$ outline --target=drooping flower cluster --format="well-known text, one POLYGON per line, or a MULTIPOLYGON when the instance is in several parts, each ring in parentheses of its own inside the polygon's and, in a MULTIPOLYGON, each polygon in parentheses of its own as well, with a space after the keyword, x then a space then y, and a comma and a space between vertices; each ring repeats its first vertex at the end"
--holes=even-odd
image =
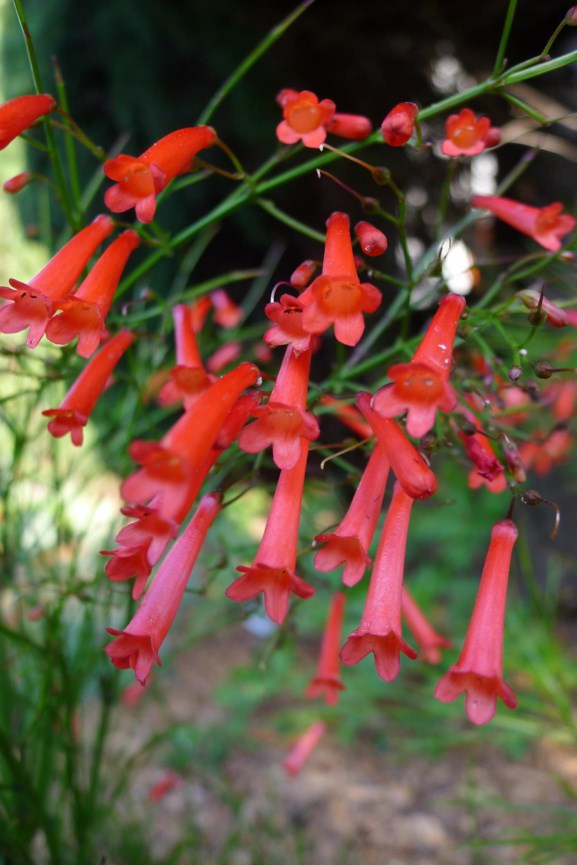
MULTIPOLYGON (((436 664, 452 643, 433 627, 404 583, 411 519, 418 519, 419 503, 436 495, 437 477, 429 456, 447 443, 458 453, 472 488, 483 487, 498 495, 523 483, 529 466, 543 472, 567 455, 573 443, 568 428, 577 395, 543 390, 555 420, 554 428, 535 430, 517 447, 512 429, 528 413, 534 390, 503 374, 501 359, 476 359, 460 321, 469 308, 463 296, 438 282, 423 303, 430 321, 409 348, 404 338, 415 303, 408 288, 399 342, 382 344, 384 330, 400 316, 396 298, 388 298, 387 312, 364 344, 365 316, 379 311, 384 295, 372 281, 388 282, 374 267, 374 257, 386 253, 390 240, 376 223, 359 220, 352 239, 350 216, 339 209, 328 216, 322 263, 308 258, 291 273, 288 291, 264 306, 269 327, 248 361, 241 327, 251 311, 217 287, 191 305, 180 302, 163 311, 174 330, 175 364, 158 370, 149 391, 163 410, 181 413, 150 440, 134 439, 128 450, 137 467, 120 485, 127 522, 118 532, 104 572, 113 583, 129 582, 138 607, 126 627, 107 629, 113 638, 105 650, 115 667, 133 670, 139 684, 146 685, 176 616, 205 539, 223 507, 223 487, 229 483, 223 455, 259 454, 257 467, 270 447, 275 483, 260 544, 232 574, 224 596, 252 611, 261 601, 272 623, 283 626, 296 599, 309 601, 326 581, 332 590, 316 671, 305 694, 336 705, 344 686, 339 664, 351 666, 372 654, 378 676, 388 683, 397 677, 403 656, 436 664), (362 439, 366 462, 342 520, 320 532, 307 528, 306 544, 314 547, 314 569, 324 576, 341 567, 343 588, 334 592, 333 577, 316 578, 299 550, 309 457, 323 437, 315 409, 319 403, 362 439), (347 590, 366 580, 364 609, 354 629, 342 640, 347 590), (333 335, 353 371, 337 371, 318 386, 316 377, 333 335), (227 330, 227 338, 210 357, 203 357, 203 329, 212 309, 211 327, 227 330), (277 375, 264 374, 254 360, 266 365, 277 347, 285 349, 277 375), (377 341, 375 356, 368 361, 369 381, 346 349, 355 348, 363 358, 377 341), (411 633, 415 649, 403 637, 403 621, 411 633)), ((130 255, 152 242, 152 230, 139 224, 120 233, 94 262, 96 250, 117 229, 113 217, 101 215, 76 233, 28 283, 13 278, 0 289, 0 333, 28 330, 27 346, 35 348, 44 335, 56 346, 77 340, 77 355, 89 361, 58 407, 44 410, 50 434, 82 445, 85 425, 120 361, 141 334, 125 327, 111 337, 106 323, 130 255)), ((478 725, 492 719, 498 697, 513 709, 516 695, 503 681, 502 652, 507 583, 517 528, 509 517, 495 524, 469 629, 460 656, 436 686, 435 697, 448 702, 465 690, 467 716, 478 725)), ((227 150, 212 127, 203 125, 171 131, 137 157, 119 154, 104 161, 103 175, 115 183, 104 192, 104 203, 114 215, 134 209, 138 222, 148 224, 155 218, 158 198, 176 178, 193 169, 198 153, 216 144, 227 150)), ((277 98, 284 117, 275 130, 280 143, 319 149, 329 133, 355 141, 369 138, 373 124, 363 115, 337 113, 335 103, 306 90, 283 89, 277 98)), ((486 209, 555 254, 577 222, 556 203, 539 208, 497 196, 472 196, 471 206, 486 209)), ((447 157, 474 156, 499 142, 499 131, 467 107, 448 117, 440 152, 447 157)), ((0 108, 0 149, 57 106, 51 96, 15 99, 0 108)), ((418 105, 402 101, 389 112, 381 124, 382 139, 391 147, 422 147, 418 105)), ((530 326, 574 324, 570 312, 529 286, 516 295, 530 310, 530 326)), ((309 727, 284 765, 294 775, 327 729, 320 720, 309 727)), ((411 250, 400 214, 388 221, 403 237, 404 263, 409 272, 411 250)), ((380 204, 358 195, 378 223, 380 204)), ((23 176, 6 191, 18 192, 34 180, 23 176)), ((382 168, 375 173, 397 190, 382 168)))

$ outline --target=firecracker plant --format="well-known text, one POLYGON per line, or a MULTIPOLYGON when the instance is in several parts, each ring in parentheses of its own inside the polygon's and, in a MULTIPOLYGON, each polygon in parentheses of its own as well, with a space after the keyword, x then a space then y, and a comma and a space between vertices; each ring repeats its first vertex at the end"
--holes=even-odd
MULTIPOLYGON (((515 517, 524 505, 542 505, 553 534, 560 514, 538 491, 538 478, 572 455, 577 309, 574 250, 577 244, 574 203, 520 201, 507 197, 507 181, 488 195, 471 192, 460 222, 451 226, 440 198, 440 237, 416 257, 408 233, 405 195, 387 166, 392 147, 430 155, 454 177, 468 179, 472 160, 503 148, 500 131, 476 106, 486 93, 512 103, 542 127, 552 122, 511 92, 514 85, 576 62, 577 52, 555 56, 555 39, 563 28, 577 23, 574 7, 540 55, 509 69, 504 59, 511 20, 505 28, 493 73, 486 80, 431 105, 383 103, 383 119, 340 112, 329 94, 287 88, 278 93, 279 124, 270 130, 271 158, 258 167, 220 138, 215 114, 246 69, 234 74, 196 124, 182 105, 182 123, 139 154, 102 152, 77 127, 61 96, 46 94, 28 41, 36 90, 0 106, 1 148, 22 134, 49 149, 57 202, 69 222, 69 237, 36 275, 2 274, 0 332, 5 351, 36 351, 42 342, 74 347, 84 366, 59 405, 45 404, 46 436, 70 437, 70 472, 93 411, 114 372, 140 344, 139 365, 149 356, 146 413, 152 398, 162 407, 157 425, 127 447, 134 467, 120 485, 123 521, 100 562, 101 578, 136 601, 131 620, 110 622, 101 645, 115 667, 132 670, 143 688, 163 655, 163 642, 172 626, 201 546, 224 508, 241 508, 245 490, 275 478, 275 487, 261 541, 230 573, 225 598, 251 612, 261 606, 279 627, 316 593, 327 598, 326 627, 307 696, 334 705, 344 687, 340 662, 351 666, 371 654, 384 689, 405 664, 440 664, 439 681, 430 697, 452 702, 464 692, 466 715, 475 725, 490 722, 500 700, 513 709, 518 699, 502 676, 507 582, 518 529, 515 517), (487 555, 463 648, 459 654, 456 634, 438 634, 405 586, 405 556, 424 501, 435 497, 447 459, 459 465, 465 484, 489 490, 502 504, 502 518, 486 527, 487 555), (285 253, 276 285, 272 276, 252 312, 250 333, 238 327, 247 312, 215 279, 207 288, 193 283, 168 303, 156 303, 155 267, 165 256, 178 256, 206 229, 257 201, 270 215, 316 242, 315 258, 302 263, 285 253), (358 475, 342 520, 317 533, 301 521, 302 501, 324 455, 323 470, 338 478, 340 456, 350 449, 358 475), (332 183, 341 203, 320 225, 307 226, 274 204, 274 190, 306 179, 313 197, 320 183, 332 183), (172 235, 163 230, 163 216, 181 188, 193 181, 209 184, 218 175, 230 188, 218 204, 172 235), (100 163, 102 188, 88 213, 66 178, 67 160, 85 145, 100 163), (494 249, 474 254, 476 230, 502 220, 519 233, 518 254, 504 261, 494 249), (467 243, 474 250, 457 289, 447 266, 449 241, 467 243), (348 591, 365 583, 363 615, 350 632, 342 630, 348 591), (155 326, 174 349, 174 365, 158 369, 150 349, 155 326), (219 352, 203 356, 203 330, 210 325, 221 335, 219 352), (338 177, 345 160, 358 172, 355 187, 338 177)), ((294 774, 327 727, 318 720, 286 762, 294 774)), ((5 193, 24 194, 44 179, 25 171, 4 184, 5 193)), ((306 2, 250 56, 255 61, 308 6, 306 2)), ((24 9, 16 2, 20 22, 27 33, 24 9)))

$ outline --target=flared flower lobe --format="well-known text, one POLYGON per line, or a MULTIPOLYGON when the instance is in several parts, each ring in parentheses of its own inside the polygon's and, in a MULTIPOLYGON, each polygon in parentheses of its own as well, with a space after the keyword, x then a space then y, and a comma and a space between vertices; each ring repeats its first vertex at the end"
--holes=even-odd
POLYGON ((521 232, 531 237, 544 248, 555 253, 562 247, 561 238, 576 228, 577 220, 571 215, 563 213, 563 205, 559 203, 554 203, 542 208, 533 207, 504 197, 475 195, 471 199, 472 206, 488 210, 495 216, 521 232))
POLYGON ((284 89, 278 94, 277 101, 283 110, 283 121, 277 125, 276 133, 278 140, 285 144, 293 144, 301 140, 305 147, 318 148, 326 139, 326 127, 334 117, 336 106, 332 100, 326 99, 319 101, 317 95, 307 90, 299 92, 289 89, 284 89))
POLYGON ((210 126, 199 126, 180 129, 170 133, 155 143, 138 158, 123 154, 105 162, 103 167, 104 173, 110 180, 116 181, 116 185, 107 190, 104 197, 107 207, 114 213, 121 213, 134 207, 138 219, 142 222, 147 223, 153 220, 156 210, 156 197, 174 178, 191 169, 194 159, 199 151, 209 147, 217 140, 216 132, 210 126))
POLYGON ((517 702, 514 692, 502 679, 503 633, 507 587, 512 551, 519 532, 512 521, 505 519, 495 524, 492 531, 490 543, 482 574, 476 601, 462 651, 458 660, 441 679, 435 689, 435 697, 443 702, 454 701, 464 690, 466 694, 466 712, 470 721, 479 725, 488 723, 495 714, 497 697, 501 699, 510 708, 515 708, 517 702))
POLYGON ((345 213, 335 212, 327 220, 327 232, 322 274, 318 277, 304 290, 299 299, 303 306, 302 325, 304 330, 312 334, 321 334, 332 325, 337 340, 348 346, 356 346, 364 331, 364 313, 374 312, 380 305, 382 298, 381 292, 373 285, 360 282, 357 274, 352 247, 349 218, 345 213))

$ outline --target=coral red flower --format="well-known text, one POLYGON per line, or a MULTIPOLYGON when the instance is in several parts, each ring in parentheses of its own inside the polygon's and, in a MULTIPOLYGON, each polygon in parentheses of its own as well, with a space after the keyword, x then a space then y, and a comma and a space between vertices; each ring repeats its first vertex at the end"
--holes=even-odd
POLYGON ((296 354, 291 346, 288 346, 274 387, 266 406, 255 406, 252 413, 257 419, 242 430, 238 437, 239 448, 249 453, 257 453, 272 445, 274 463, 281 469, 292 469, 299 459, 302 449, 308 447, 308 442, 315 440, 320 434, 319 426, 314 416, 305 410, 308 390, 311 355, 311 350, 296 354))
POLYGON ((35 348, 43 335, 54 308, 54 301, 65 296, 70 292, 98 246, 115 228, 110 216, 100 215, 89 225, 73 236, 27 284, 13 278, 9 280, 11 287, 0 287, 0 296, 10 302, 3 305, 0 309, 0 332, 12 333, 31 328, 26 343, 30 348, 35 348))
POLYGON ((262 592, 267 613, 274 622, 281 624, 286 617, 291 593, 305 599, 314 595, 314 588, 295 573, 298 542, 298 533, 309 443, 305 440, 297 463, 293 468, 282 470, 273 498, 262 540, 252 565, 236 567, 242 576, 236 579, 228 588, 225 593, 230 600, 241 602, 255 598, 262 592))
POLYGON ((426 663, 433 664, 439 663, 441 659, 441 648, 451 648, 452 642, 438 634, 432 626, 408 590, 403 585, 401 601, 401 607, 402 615, 412 635, 420 650, 420 656, 426 663))
POLYGON ((160 665, 159 650, 173 622, 183 597, 191 573, 209 528, 220 511, 221 504, 218 494, 210 493, 202 498, 192 519, 161 565, 130 623, 121 631, 111 628, 106 630, 116 638, 104 650, 118 669, 133 669, 137 680, 144 686, 155 662, 160 665))
POLYGON ((316 569, 322 572, 328 572, 345 563, 342 577, 344 585, 353 586, 360 580, 371 563, 368 552, 376 527, 380 513, 389 473, 389 460, 382 446, 377 443, 366 466, 347 512, 343 519, 333 532, 317 534, 314 541, 325 545, 315 553, 314 565, 316 569))
POLYGON ((481 427, 480 427, 474 414, 469 411, 465 411, 465 418, 476 432, 468 433, 460 431, 459 436, 465 447, 467 455, 473 466, 470 472, 468 482, 470 488, 476 489, 484 484, 492 493, 499 493, 507 489, 507 481, 504 471, 504 467, 497 457, 491 443, 481 427))
POLYGON ((330 406, 341 422, 355 433, 360 439, 370 439, 374 434, 372 427, 364 420, 360 411, 354 406, 344 402, 340 399, 325 394, 320 401, 322 405, 330 406))
POLYGON ((254 391, 238 398, 226 416, 210 451, 194 482, 190 483, 178 509, 174 510, 172 518, 162 515, 162 495, 154 496, 147 506, 138 505, 120 509, 124 515, 135 518, 135 522, 128 524, 115 536, 120 548, 112 551, 102 551, 103 555, 113 556, 105 569, 108 578, 114 581, 122 581, 136 577, 132 592, 133 598, 138 599, 154 566, 159 560, 167 545, 177 535, 178 527, 186 518, 195 499, 203 479, 221 455, 237 437, 251 410, 260 398, 259 392, 254 391))
POLYGON ((0 106, 0 151, 8 146, 11 142, 40 118, 53 111, 57 104, 53 96, 49 94, 35 94, 17 97, 5 103, 0 106))
POLYGON ((133 230, 127 230, 114 240, 96 262, 83 282, 73 296, 55 300, 53 306, 58 311, 46 325, 46 336, 52 342, 59 345, 67 344, 78 336, 77 352, 83 358, 90 357, 107 335, 105 320, 113 301, 115 292, 128 259, 140 242, 139 236, 133 230))
POLYGON ((195 324, 197 313, 195 308, 182 304, 176 304, 172 309, 175 331, 176 353, 176 366, 170 371, 170 380, 163 385, 158 395, 158 402, 162 405, 169 405, 183 401, 187 410, 195 403, 198 398, 215 380, 213 375, 209 375, 203 365, 196 337, 195 324))
POLYGON ((355 399, 356 405, 370 425, 387 456, 393 473, 402 486, 406 494, 413 498, 420 499, 430 497, 435 493, 437 486, 436 477, 419 452, 406 436, 398 424, 393 420, 384 418, 371 409, 371 395, 365 392, 360 392, 355 399))
POLYGON ((573 436, 569 430, 563 427, 554 430, 544 438, 536 431, 533 441, 525 442, 521 445, 519 451, 521 460, 527 469, 533 469, 538 475, 543 476, 547 474, 556 466, 566 461, 571 455, 573 451, 573 436))
POLYGON ((241 356, 243 347, 241 343, 236 340, 231 342, 227 342, 214 351, 206 360, 206 367, 209 372, 214 375, 221 371, 227 366, 235 362, 241 356))
POLYGON ((227 416, 243 390, 257 382, 259 375, 257 367, 250 363, 243 363, 212 384, 199 398, 191 410, 186 412, 173 426, 158 443, 135 440, 130 447, 130 454, 142 467, 124 481, 121 487, 121 493, 124 499, 133 503, 147 503, 157 494, 162 496, 159 500, 159 512, 163 518, 175 518, 185 503, 194 498, 213 464, 213 448, 227 416))
POLYGON ((215 130, 208 126, 201 126, 179 129, 160 139, 138 157, 122 154, 105 162, 103 168, 105 176, 117 183, 106 191, 104 198, 107 207, 114 213, 122 213, 135 206, 136 217, 142 222, 147 223, 153 220, 156 209, 156 196, 176 177, 190 170, 198 152, 213 145, 217 137, 215 130))
POLYGON ((376 412, 384 417, 393 417, 407 411, 407 430, 413 436, 419 438, 429 432, 435 421, 437 409, 450 413, 455 407, 457 399, 455 391, 448 381, 451 367, 453 345, 457 326, 466 303, 462 296, 452 293, 444 297, 410 363, 393 365, 386 373, 394 382, 378 390, 373 399, 373 406, 376 412))
POLYGON ((435 689, 435 697, 443 702, 454 701, 464 690, 466 694, 466 712, 470 721, 479 725, 489 722, 495 714, 498 696, 510 708, 515 708, 517 702, 514 692, 502 679, 503 634, 507 588, 512 552, 518 533, 515 523, 507 519, 499 522, 493 527, 490 543, 482 574, 476 601, 463 648, 458 660, 441 679, 435 689))
POLYGON ((303 315, 304 307, 301 301, 287 294, 280 296, 280 302, 272 302, 266 305, 264 310, 267 317, 274 323, 265 333, 263 338, 267 345, 272 346, 291 345, 296 353, 303 352, 310 348, 313 336, 303 328, 303 315))
POLYGON ((327 125, 327 131, 342 138, 353 140, 364 140, 372 133, 372 124, 369 118, 361 115, 341 113, 336 112, 332 119, 327 125))
POLYGON ((385 252, 388 246, 388 241, 384 233, 371 224, 365 221, 361 221, 355 225, 355 233, 360 243, 362 251, 367 255, 372 257, 381 255, 385 252))
POLYGON ((381 132, 384 140, 388 145, 396 147, 402 146, 408 142, 413 135, 415 124, 418 114, 418 107, 415 103, 409 102, 403 102, 394 106, 384 119, 381 126, 381 132))
POLYGON ((312 92, 307 90, 299 92, 289 89, 284 89, 277 95, 277 101, 283 110, 283 120, 278 125, 276 131, 277 138, 284 144, 293 144, 301 140, 305 147, 318 148, 326 139, 326 126, 333 119, 336 108, 335 104, 332 100, 324 99, 319 102, 318 97, 312 92))
POLYGON ((359 627, 351 633, 341 652, 341 660, 348 665, 356 664, 368 654, 373 652, 377 674, 386 681, 395 680, 400 668, 400 651, 413 659, 418 655, 402 638, 401 613, 401 599, 407 535, 413 499, 404 492, 401 486, 397 481, 377 551, 364 610, 359 627))
POLYGON ((471 199, 472 206, 488 210, 495 216, 532 238, 547 250, 554 252, 558 251, 562 246, 560 238, 573 231, 577 223, 576 219, 571 215, 562 213, 563 207, 562 203, 554 203, 541 208, 530 206, 504 197, 475 195, 471 199))
POLYGON ((473 156, 479 154, 488 147, 498 143, 500 137, 499 130, 491 126, 491 121, 486 117, 477 118, 473 111, 468 108, 464 108, 456 115, 450 115, 446 121, 446 138, 441 145, 441 152, 446 156, 454 157, 461 155, 473 156))
POLYGON ((210 292, 210 299, 214 310, 213 317, 214 322, 225 329, 233 329, 243 320, 244 313, 241 307, 233 301, 224 289, 216 289, 210 292))
POLYGON ((297 741, 286 758, 283 763, 283 769, 291 776, 297 776, 306 762, 325 734, 327 729, 325 724, 320 721, 315 721, 297 741))
POLYGON ((336 592, 332 596, 327 620, 324 631, 316 674, 307 688, 306 695, 310 699, 322 695, 328 705, 336 705, 339 699, 340 691, 344 690, 340 675, 339 653, 343 618, 346 598, 343 592, 336 592))
POLYGON ((106 386, 112 372, 125 351, 135 340, 134 334, 128 330, 123 330, 109 341, 87 365, 71 388, 58 408, 45 410, 41 413, 47 417, 53 418, 48 425, 49 432, 56 437, 61 437, 70 432, 73 445, 80 446, 83 441, 83 429, 95 405, 106 386))
POLYGON ((345 213, 335 212, 328 219, 322 275, 318 277, 304 290, 299 299, 303 305, 302 324, 304 330, 312 334, 321 334, 333 324, 336 339, 346 345, 353 346, 358 343, 364 330, 364 312, 373 312, 379 307, 382 297, 381 292, 373 285, 366 283, 360 283, 356 269, 349 227, 349 218, 345 213))

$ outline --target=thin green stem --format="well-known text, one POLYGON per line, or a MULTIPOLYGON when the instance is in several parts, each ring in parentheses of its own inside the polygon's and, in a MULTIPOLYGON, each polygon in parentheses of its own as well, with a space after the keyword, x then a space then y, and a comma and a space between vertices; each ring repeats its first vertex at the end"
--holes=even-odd
POLYGON ((521 110, 525 114, 537 121, 541 125, 547 125, 552 122, 552 121, 545 117, 536 110, 534 109, 523 100, 511 93, 503 90, 501 93, 502 97, 508 102, 521 110))
POLYGON ((497 75, 501 72, 505 65, 505 55, 510 34, 515 14, 517 4, 517 0, 509 0, 506 16, 501 36, 493 69, 493 76, 497 75))
MULTIPOLYGON (((49 153, 57 184, 61 203, 71 229, 76 231, 80 226, 80 221, 74 212, 64 174, 53 131, 48 116, 44 120, 44 126, 49 153)), ((33 42, 27 20, 21 0, 13 0, 14 7, 22 32, 36 91, 39 94, 44 92, 40 71, 33 42)))
POLYGON ((297 232, 314 240, 322 244, 325 242, 325 234, 317 231, 282 211, 271 201, 267 199, 259 198, 258 205, 270 215, 282 223, 293 229, 297 232))
POLYGON ((257 62, 284 34, 289 27, 304 13, 314 0, 306 0, 291 13, 272 29, 250 54, 245 58, 218 90, 201 113, 196 124, 206 124, 223 101, 245 75, 257 62))
MULTIPOLYGON (((76 153, 75 142, 72 135, 67 134, 65 137, 65 149, 71 192, 76 210, 80 210, 80 202, 81 194, 76 153)), ((70 113, 66 88, 59 64, 55 58, 53 58, 53 66, 59 103, 66 114, 70 113)))
POLYGON ((504 87, 552 72, 571 64, 577 61, 577 50, 563 55, 561 57, 545 61, 540 56, 510 69, 506 74, 502 75, 496 83, 499 86, 504 87))

